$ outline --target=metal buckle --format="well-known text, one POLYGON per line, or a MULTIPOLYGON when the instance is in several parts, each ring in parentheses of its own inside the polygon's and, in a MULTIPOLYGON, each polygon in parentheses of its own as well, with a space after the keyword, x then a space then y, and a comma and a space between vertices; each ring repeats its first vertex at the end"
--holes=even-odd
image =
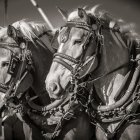
POLYGON ((100 40, 100 45, 103 46, 104 46, 104 36, 102 35, 99 36, 100 40))
POLYGON ((16 56, 13 54, 12 53, 11 59, 9 65, 8 72, 6 72, 10 74, 14 77, 15 77, 17 73, 18 69, 20 65, 20 59, 16 56))
POLYGON ((32 57, 31 59, 32 55, 32 54, 30 50, 27 50, 26 53, 26 58, 28 62, 29 65, 33 64, 32 63, 32 57))

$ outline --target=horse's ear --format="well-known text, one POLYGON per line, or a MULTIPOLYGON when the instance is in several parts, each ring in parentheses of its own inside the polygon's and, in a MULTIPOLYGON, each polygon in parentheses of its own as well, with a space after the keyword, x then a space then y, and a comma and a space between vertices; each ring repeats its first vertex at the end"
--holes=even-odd
POLYGON ((57 6, 56 8, 57 8, 59 12, 62 16, 65 22, 66 20, 67 22, 68 16, 68 15, 67 11, 62 9, 57 6))
POLYGON ((78 8, 78 15, 81 19, 85 19, 83 20, 88 23, 89 19, 87 14, 85 10, 81 8, 78 8))
POLYGON ((17 31, 13 26, 9 25, 7 31, 8 36, 14 39, 18 38, 17 37, 17 31))

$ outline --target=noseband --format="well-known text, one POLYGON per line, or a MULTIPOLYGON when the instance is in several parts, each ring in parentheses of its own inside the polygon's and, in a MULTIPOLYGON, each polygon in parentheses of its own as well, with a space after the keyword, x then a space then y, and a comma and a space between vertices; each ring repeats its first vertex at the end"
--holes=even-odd
MULTIPOLYGON (((89 62, 83 62, 83 58, 85 57, 86 52, 88 48, 87 45, 89 42, 91 38, 98 37, 97 42, 96 48, 97 47, 95 54, 94 55, 95 58, 97 56, 99 51, 99 47, 97 46, 102 45, 103 45, 103 37, 100 33, 96 34, 95 31, 92 26, 89 25, 82 22, 73 22, 69 21, 64 27, 68 27, 70 33, 70 29, 73 27, 76 28, 80 28, 84 30, 88 31, 88 34, 82 47, 83 47, 83 52, 79 59, 78 60, 70 56, 63 53, 58 53, 60 52, 55 53, 54 56, 53 62, 56 62, 62 65, 70 71, 72 75, 72 80, 75 79, 80 79, 80 78, 79 74, 82 69, 85 66, 83 65, 89 62), (65 60, 67 60, 72 63, 76 65, 75 67, 74 67, 66 62, 65 60)), ((68 39, 68 37, 69 33, 65 33, 62 37, 61 42, 65 43, 68 39)), ((89 68, 84 74, 85 75, 89 72, 89 68)), ((88 59, 87 61, 89 61, 88 59)), ((90 67, 91 69, 91 66, 90 67)))

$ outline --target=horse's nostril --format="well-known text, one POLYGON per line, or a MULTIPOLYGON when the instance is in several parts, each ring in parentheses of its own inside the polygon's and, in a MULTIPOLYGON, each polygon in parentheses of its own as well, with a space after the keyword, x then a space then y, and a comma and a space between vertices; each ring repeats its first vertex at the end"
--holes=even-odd
POLYGON ((49 91, 54 94, 57 95, 60 93, 60 89, 61 89, 59 85, 60 84, 53 82, 55 83, 51 83, 49 86, 49 91))
POLYGON ((57 84, 56 83, 52 83, 50 86, 50 90, 53 92, 57 90, 57 84))

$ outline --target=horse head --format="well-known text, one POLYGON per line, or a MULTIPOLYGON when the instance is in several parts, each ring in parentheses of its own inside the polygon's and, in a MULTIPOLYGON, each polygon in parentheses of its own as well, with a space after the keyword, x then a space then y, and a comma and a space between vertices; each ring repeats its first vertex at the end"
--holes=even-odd
MULTIPOLYGON (((0 60, 1 67, 0 72, 0 81, 1 85, 0 87, 2 94, 7 92, 8 90, 9 92, 8 94, 10 94, 10 92, 14 87, 13 84, 17 84, 16 83, 20 78, 20 71, 23 75, 23 71, 25 70, 25 66, 27 63, 26 59, 24 63, 26 64, 21 64, 21 60, 19 60, 23 58, 22 51, 22 47, 24 50, 26 46, 24 41, 18 41, 22 38, 23 39, 18 33, 16 29, 12 26, 8 26, 8 28, 5 28, 1 29, 1 39, 0 46, 1 44, 0 51, 1 49, 0 60), (15 83, 12 81, 15 79, 17 79, 15 83), (22 67, 24 68, 21 68, 22 67)), ((25 82, 29 82, 29 86, 30 86, 30 82, 28 81, 25 82)), ((32 85, 32 81, 31 79, 31 83, 32 85)), ((26 85, 27 87, 27 84, 26 85)), ((25 90, 26 92, 26 89, 25 90)))
MULTIPOLYGON (((0 68, 1 66, 0 73, 0 82, 1 98, 2 102, 1 103, 2 105, 8 102, 6 102, 6 101, 12 98, 17 98, 17 101, 20 101, 21 98, 26 91, 30 88, 32 88, 37 95, 46 93, 45 86, 45 81, 44 77, 45 77, 49 69, 49 65, 52 57, 52 53, 49 51, 54 51, 51 47, 51 40, 53 36, 51 32, 50 33, 44 24, 32 22, 27 22, 23 20, 24 21, 19 21, 12 24, 7 27, 2 28, 0 31, 0 68), (45 43, 43 40, 44 35, 45 37, 45 43), (46 65, 46 61, 47 63, 48 65, 46 65)), ((48 103, 49 103, 49 98, 45 99, 44 98, 43 104, 45 104, 47 99, 48 103)))
POLYGON ((66 25, 60 28, 58 37, 59 47, 56 54, 54 56, 53 62, 51 66, 50 71, 48 75, 46 80, 47 88, 52 97, 56 98, 61 96, 61 95, 66 88, 73 79, 74 78, 78 78, 80 79, 95 69, 97 68, 98 62, 97 56, 98 56, 99 49, 98 44, 101 42, 97 39, 100 37, 101 39, 100 31, 101 27, 97 18, 84 10, 85 9, 79 8, 77 8, 79 9, 73 12, 67 17, 64 17, 68 19, 67 20, 66 25))

